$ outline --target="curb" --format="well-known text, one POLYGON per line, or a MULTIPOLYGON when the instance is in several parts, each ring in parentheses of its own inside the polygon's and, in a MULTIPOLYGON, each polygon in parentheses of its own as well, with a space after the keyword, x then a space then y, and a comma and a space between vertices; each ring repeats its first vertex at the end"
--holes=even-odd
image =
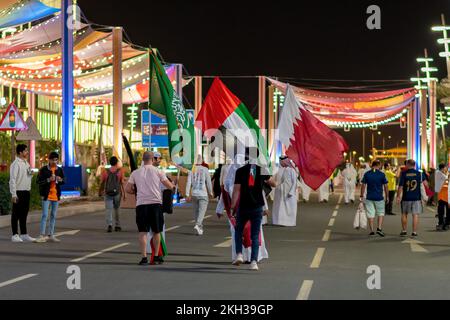
MULTIPOLYGON (((58 208, 57 219, 68 217, 80 214, 87 214, 105 210, 105 205, 103 201, 85 204, 62 207, 58 208)), ((28 216, 27 223, 31 223, 40 222, 42 210, 37 210, 35 211, 31 211, 28 216)), ((11 223, 11 215, 4 216, 0 216, 0 228, 10 227, 11 223)))

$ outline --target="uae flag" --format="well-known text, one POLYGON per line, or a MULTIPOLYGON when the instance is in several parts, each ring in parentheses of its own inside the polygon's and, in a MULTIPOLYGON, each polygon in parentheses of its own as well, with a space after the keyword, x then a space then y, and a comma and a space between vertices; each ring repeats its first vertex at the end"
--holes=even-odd
POLYGON ((314 190, 317 190, 331 175, 337 166, 341 164, 343 160, 343 153, 348 150, 348 146, 344 139, 337 133, 324 124, 311 113, 297 100, 291 87, 287 85, 285 101, 280 118, 278 127, 280 140, 286 147, 286 155, 293 160, 299 169, 300 174, 306 184, 314 190))
POLYGON ((242 150, 246 147, 254 148, 258 148, 259 152, 259 164, 263 167, 270 166, 267 149, 264 139, 261 135, 260 129, 245 105, 241 101, 241 100, 232 93, 218 77, 216 76, 196 120, 196 124, 201 125, 202 132, 209 138, 213 136, 216 130, 220 130, 235 137, 238 146, 238 150, 242 150))
POLYGON ((150 52, 150 69, 149 102, 149 108, 161 115, 166 117, 168 129, 169 149, 172 159, 176 164, 181 165, 190 170, 194 162, 195 138, 193 118, 191 118, 184 108, 180 99, 174 89, 168 77, 164 68, 152 49, 150 52))

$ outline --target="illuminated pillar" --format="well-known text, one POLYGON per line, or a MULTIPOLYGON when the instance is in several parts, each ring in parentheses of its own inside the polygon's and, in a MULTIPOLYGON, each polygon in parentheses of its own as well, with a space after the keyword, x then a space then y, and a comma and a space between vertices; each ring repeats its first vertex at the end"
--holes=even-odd
POLYGON ((436 128, 436 107, 437 103, 436 90, 436 80, 430 80, 429 85, 429 95, 430 117, 430 127, 431 131, 430 140, 430 168, 436 168, 437 164, 436 153, 437 135, 436 128))
MULTIPOLYGON (((36 123, 35 95, 31 92, 27 92, 26 95, 26 101, 29 115, 33 120, 36 123)), ((30 143, 29 153, 30 159, 30 164, 32 168, 35 168, 35 155, 36 157, 35 148, 35 142, 33 139, 30 143)))
MULTIPOLYGON (((413 143, 414 145, 413 137, 413 133, 414 123, 413 118, 414 102, 412 102, 408 109, 407 114, 407 159, 409 159, 413 158, 413 143)), ((372 142, 372 149, 373 147, 373 142, 372 142)), ((372 132, 372 137, 374 136, 372 132)))
POLYGON ((175 65, 176 75, 176 86, 175 90, 177 94, 181 101, 183 100, 183 92, 182 94, 183 86, 183 76, 182 78, 183 72, 183 65, 181 64, 177 64, 175 65))
POLYGON ((264 76, 260 76, 258 77, 259 87, 258 85, 259 91, 259 104, 258 113, 259 125, 261 129, 265 129, 266 127, 266 77, 264 76))
POLYGON ((421 167, 427 169, 428 169, 428 153, 427 132, 427 111, 428 107, 427 102, 427 95, 426 90, 422 89, 420 91, 420 111, 422 128, 421 137, 421 167))
POLYGON ((274 98, 274 87, 272 84, 270 87, 269 85, 268 96, 268 130, 267 135, 268 135, 267 139, 270 159, 273 162, 275 162, 274 139, 275 122, 274 98))
POLYGON ((113 154, 122 160, 122 146, 123 116, 122 93, 122 27, 115 27, 113 30, 113 109, 113 121, 114 125, 113 140, 113 154))
POLYGON ((75 165, 74 152, 74 141, 73 118, 73 100, 74 96, 73 91, 73 30, 68 27, 72 25, 68 20, 72 18, 68 12, 73 3, 73 0, 62 0, 61 7, 61 18, 62 40, 62 161, 64 166, 71 167, 75 165))
MULTIPOLYGON (((202 106, 202 77, 200 76, 196 76, 195 78, 194 76, 195 88, 195 99, 194 110, 195 118, 197 118, 197 116, 202 106)), ((202 154, 202 131, 198 128, 196 126, 195 130, 196 138, 196 153, 197 155, 202 154)))
POLYGON ((197 117, 198 113, 200 110, 202 106, 202 77, 200 76, 196 76, 194 77, 195 87, 195 107, 194 105, 195 111, 195 117, 197 117))
POLYGON ((412 146, 411 153, 412 151, 411 158, 416 161, 416 167, 419 168, 421 163, 420 144, 420 137, 419 133, 420 127, 419 128, 420 118, 420 106, 419 99, 416 97, 413 104, 411 113, 412 119, 411 134, 412 146))

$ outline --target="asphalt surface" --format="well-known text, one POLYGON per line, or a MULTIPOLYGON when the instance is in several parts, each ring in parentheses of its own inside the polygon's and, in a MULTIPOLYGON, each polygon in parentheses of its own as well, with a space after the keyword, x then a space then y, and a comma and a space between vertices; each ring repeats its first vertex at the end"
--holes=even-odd
MULTIPOLYGON (((317 196, 312 194, 310 203, 299 203, 297 227, 264 226, 269 258, 260 263, 260 270, 256 272, 248 270, 246 265, 235 267, 231 265, 231 248, 227 243, 230 236, 228 224, 224 218, 218 220, 214 213, 216 203, 210 202, 203 236, 196 236, 193 231, 193 214, 190 205, 175 208, 175 213, 166 217, 166 228, 172 228, 166 236, 169 255, 163 265, 137 266, 140 258, 133 210, 122 210, 123 232, 105 233, 104 212, 67 217, 57 221, 57 232, 81 230, 74 234, 60 235, 61 243, 10 243, 10 228, 0 228, 0 299, 196 299, 200 300, 257 299, 265 300, 326 299, 450 299, 450 232, 435 232, 435 213, 429 207, 421 217, 418 244, 401 243, 409 238, 400 238, 400 215, 386 217, 384 229, 386 237, 369 237, 367 230, 353 230, 353 219, 358 204, 344 205, 339 193, 331 195, 329 203, 317 203, 317 196), (81 289, 69 290, 67 267, 77 265, 81 271, 81 289), (367 273, 368 266, 379 266, 380 289, 368 289, 367 282, 372 275, 367 273)), ((29 224, 29 233, 33 236, 38 235, 38 223, 29 224)))

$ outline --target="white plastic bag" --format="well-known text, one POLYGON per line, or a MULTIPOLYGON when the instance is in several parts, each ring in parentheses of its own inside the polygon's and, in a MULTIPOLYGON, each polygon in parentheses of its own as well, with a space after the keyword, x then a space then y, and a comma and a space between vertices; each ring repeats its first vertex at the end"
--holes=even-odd
POLYGON ((359 229, 366 229, 367 227, 367 218, 363 202, 361 202, 358 207, 354 220, 353 227, 358 230, 359 229))

